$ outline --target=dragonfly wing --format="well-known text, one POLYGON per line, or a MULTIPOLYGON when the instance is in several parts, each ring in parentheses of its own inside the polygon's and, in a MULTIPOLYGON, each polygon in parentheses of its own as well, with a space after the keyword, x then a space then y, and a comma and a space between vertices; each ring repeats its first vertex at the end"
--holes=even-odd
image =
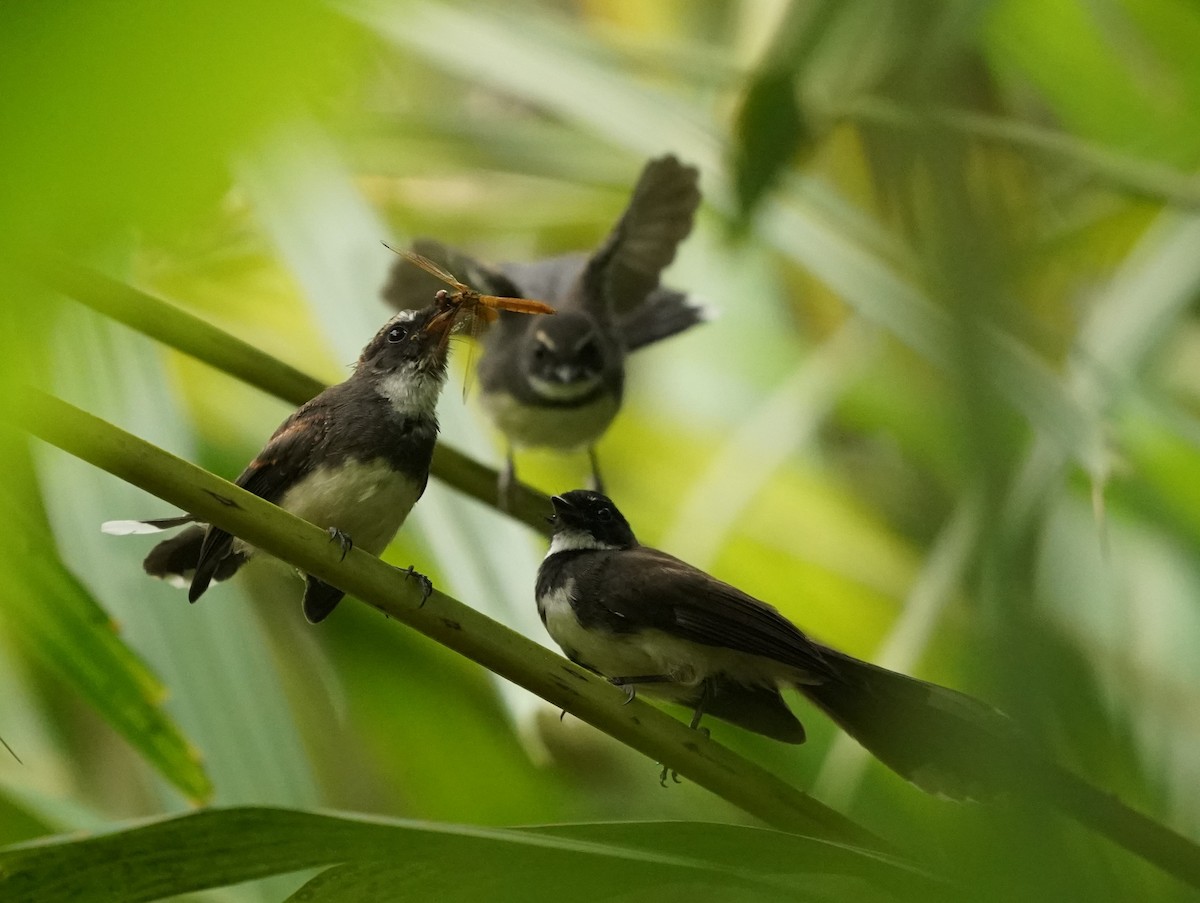
POLYGON ((500 272, 487 267, 470 257, 433 240, 419 239, 412 244, 413 252, 430 263, 448 279, 435 275, 404 254, 400 255, 393 266, 382 294, 385 301, 395 309, 419 309, 429 305, 437 291, 446 283, 458 287, 463 286, 450 273, 457 273, 480 291, 498 295, 518 294, 511 282, 500 272))

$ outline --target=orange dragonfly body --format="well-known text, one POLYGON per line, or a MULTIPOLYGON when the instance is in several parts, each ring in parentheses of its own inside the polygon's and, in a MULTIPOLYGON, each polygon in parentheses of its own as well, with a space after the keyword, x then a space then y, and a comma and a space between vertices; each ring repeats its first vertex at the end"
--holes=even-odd
MULTIPOLYGON (((402 256, 409 262, 452 287, 453 291, 441 290, 436 293, 435 302, 447 316, 456 317, 463 312, 469 317, 471 338, 477 340, 480 322, 491 323, 497 319, 501 310, 529 314, 555 314, 555 309, 546 303, 532 299, 503 297, 480 293, 469 287, 433 261, 410 250, 395 248, 385 243, 385 247, 402 256)), ((471 361, 467 360, 467 371, 469 380, 471 361)), ((464 382, 464 399, 467 393, 468 383, 464 382)))

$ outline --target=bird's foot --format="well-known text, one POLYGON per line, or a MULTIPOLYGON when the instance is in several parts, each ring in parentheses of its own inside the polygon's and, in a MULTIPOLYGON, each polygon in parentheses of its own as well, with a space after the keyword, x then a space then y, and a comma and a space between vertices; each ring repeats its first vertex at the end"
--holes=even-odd
POLYGON ((636 685, 633 683, 621 678, 610 678, 609 682, 623 691, 626 697, 621 705, 627 705, 633 701, 636 697, 636 685))
POLYGON ((418 608, 422 608, 433 591, 433 585, 431 580, 426 576, 421 573, 416 571, 414 565, 410 565, 404 570, 405 579, 416 579, 421 586, 422 596, 418 608))
POLYGON ((660 780, 660 786, 666 788, 668 775, 675 784, 683 783, 682 782, 676 771, 668 766, 664 765, 661 770, 659 778, 660 780))
POLYGON ((341 549, 341 561, 345 559, 348 553, 353 547, 353 541, 349 535, 336 527, 330 527, 326 530, 330 538, 330 542, 337 542, 341 549))

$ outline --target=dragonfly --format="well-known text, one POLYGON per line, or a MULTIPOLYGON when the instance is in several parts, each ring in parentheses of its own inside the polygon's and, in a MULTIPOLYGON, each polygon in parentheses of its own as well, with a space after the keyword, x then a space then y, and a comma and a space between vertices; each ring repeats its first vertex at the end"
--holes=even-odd
POLYGON ((472 342, 468 353, 467 374, 464 378, 463 397, 467 396, 475 346, 482 324, 495 322, 501 311, 529 314, 555 314, 555 310, 551 305, 532 299, 495 296, 478 292, 459 280, 444 268, 428 258, 410 250, 396 248, 384 242, 385 247, 404 258, 417 267, 452 287, 453 291, 439 290, 435 296, 435 303, 450 316, 456 317, 461 313, 468 314, 472 342))

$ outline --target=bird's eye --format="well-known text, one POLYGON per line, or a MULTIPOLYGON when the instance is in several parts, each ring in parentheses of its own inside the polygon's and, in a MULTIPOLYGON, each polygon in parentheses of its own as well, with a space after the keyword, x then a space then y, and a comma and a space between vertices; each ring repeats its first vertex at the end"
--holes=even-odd
POLYGON ((606 507, 602 507, 597 512, 597 518, 602 521, 611 521, 612 517, 612 510, 606 507))
POLYGON ((394 344, 403 341, 407 335, 407 331, 404 327, 398 326, 394 326, 387 332, 386 337, 388 342, 394 344))
POLYGON ((546 361, 550 356, 551 352, 548 346, 544 344, 538 344, 534 352, 536 361, 546 361))

